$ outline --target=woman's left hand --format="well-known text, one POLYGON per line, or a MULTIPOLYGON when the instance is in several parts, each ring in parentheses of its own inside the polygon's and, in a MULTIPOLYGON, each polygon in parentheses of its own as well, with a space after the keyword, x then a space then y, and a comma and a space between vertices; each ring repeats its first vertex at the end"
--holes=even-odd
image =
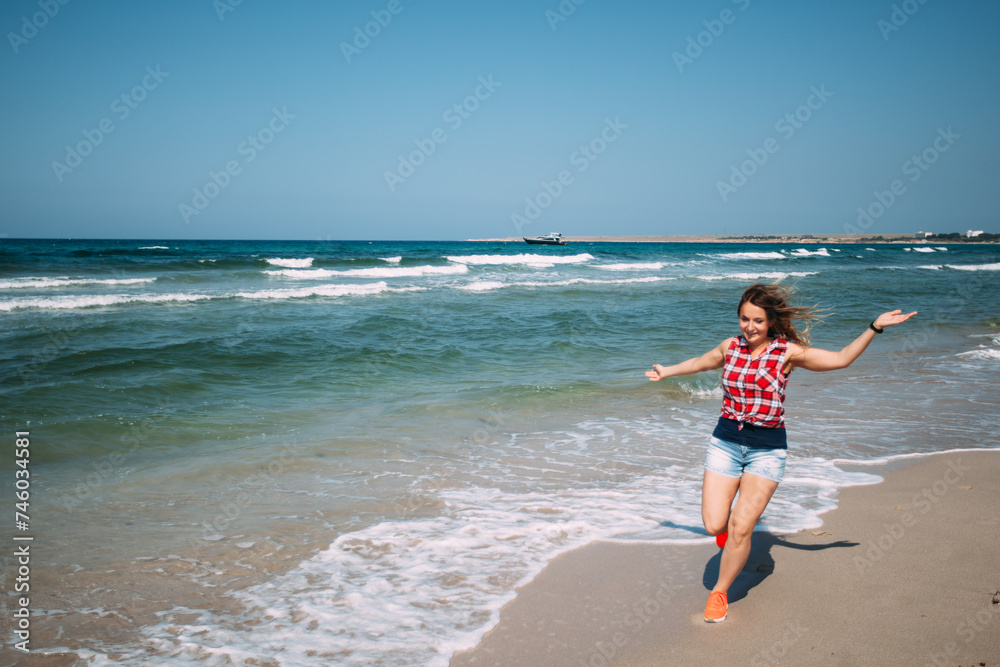
POLYGON ((902 314, 902 310, 896 310, 884 313, 878 316, 874 322, 875 328, 883 329, 888 326, 899 324, 906 321, 917 313, 917 310, 907 314, 902 314))

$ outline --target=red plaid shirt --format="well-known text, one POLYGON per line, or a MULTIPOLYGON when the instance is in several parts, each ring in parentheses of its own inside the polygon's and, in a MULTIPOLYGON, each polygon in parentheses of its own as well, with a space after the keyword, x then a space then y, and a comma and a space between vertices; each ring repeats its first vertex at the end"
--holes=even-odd
POLYGON ((751 351, 743 335, 733 339, 726 353, 722 379, 723 396, 722 417, 737 421, 741 430, 745 422, 756 426, 774 428, 784 428, 784 415, 783 404, 788 376, 782 373, 788 347, 787 339, 774 339, 756 359, 751 359, 751 351))

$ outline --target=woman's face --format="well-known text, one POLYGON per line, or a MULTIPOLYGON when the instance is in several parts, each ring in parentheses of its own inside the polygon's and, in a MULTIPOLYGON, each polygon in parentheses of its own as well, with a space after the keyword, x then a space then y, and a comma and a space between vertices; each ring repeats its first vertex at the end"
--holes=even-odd
POLYGON ((771 324, 764 309, 748 302, 743 304, 740 310, 740 327, 743 335, 751 347, 753 347, 767 340, 767 334, 771 324))

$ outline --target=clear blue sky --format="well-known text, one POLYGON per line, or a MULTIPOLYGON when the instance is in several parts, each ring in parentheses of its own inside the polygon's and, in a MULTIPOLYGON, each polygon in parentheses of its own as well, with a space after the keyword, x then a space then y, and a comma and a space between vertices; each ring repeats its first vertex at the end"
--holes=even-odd
POLYGON ((270 3, 238 0, 107 3, 6 0, 0 10, 3 133, 0 137, 0 236, 29 237, 336 239, 464 239, 562 231, 566 235, 725 233, 844 233, 863 207, 874 214, 864 230, 873 234, 978 229, 999 233, 1000 129, 1000 6, 993 2, 822 0, 676 2, 399 0, 270 3))

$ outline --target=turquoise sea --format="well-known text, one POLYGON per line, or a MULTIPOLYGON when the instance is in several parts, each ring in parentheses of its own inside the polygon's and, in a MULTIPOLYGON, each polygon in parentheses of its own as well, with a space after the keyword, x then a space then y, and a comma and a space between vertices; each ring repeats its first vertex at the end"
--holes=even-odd
MULTIPOLYGON (((74 652, 95 664, 445 665, 455 650, 474 645, 497 621, 500 608, 554 556, 596 540, 705 542, 699 510, 702 457, 721 404, 718 372, 649 383, 642 374, 654 363, 673 363, 701 354, 738 331, 735 308, 742 290, 757 280, 794 284, 802 301, 830 309, 811 334, 814 346, 838 349, 857 337, 879 313, 896 308, 920 311, 914 319, 879 336, 854 366, 827 374, 793 373, 788 390, 789 461, 785 479, 762 520, 761 529, 783 532, 818 526, 845 485, 876 483, 865 463, 956 448, 1000 448, 1000 247, 993 245, 844 245, 579 243, 555 248, 498 242, 59 241, 0 240, 0 422, 12 448, 15 431, 31 431, 33 649, 74 652)), ((14 485, 12 453, 0 465, 5 488, 14 485)), ((13 560, 5 553, 4 582, 11 580, 13 560)))

